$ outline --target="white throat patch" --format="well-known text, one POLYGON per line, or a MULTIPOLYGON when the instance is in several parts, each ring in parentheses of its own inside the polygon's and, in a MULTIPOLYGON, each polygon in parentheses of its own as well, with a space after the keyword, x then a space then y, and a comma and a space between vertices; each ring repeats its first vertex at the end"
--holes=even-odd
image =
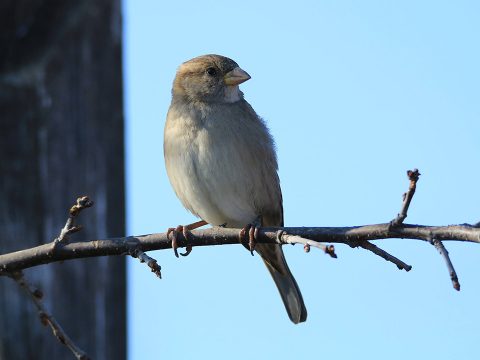
POLYGON ((233 103, 238 101, 241 99, 240 92, 238 85, 234 85, 236 86, 226 86, 225 89, 225 96, 224 98, 226 103, 233 103))

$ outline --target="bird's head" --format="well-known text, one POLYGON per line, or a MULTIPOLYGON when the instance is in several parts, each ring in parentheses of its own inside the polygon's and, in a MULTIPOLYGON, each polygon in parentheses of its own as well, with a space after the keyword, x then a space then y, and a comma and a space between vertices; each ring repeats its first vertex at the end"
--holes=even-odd
POLYGON ((192 59, 184 63, 179 67, 174 81, 172 90, 173 96, 185 97, 189 100, 195 102, 222 103, 232 103, 243 99, 243 93, 239 90, 238 85, 250 79, 250 75, 240 68, 236 62, 226 57, 218 55, 204 55, 192 59))

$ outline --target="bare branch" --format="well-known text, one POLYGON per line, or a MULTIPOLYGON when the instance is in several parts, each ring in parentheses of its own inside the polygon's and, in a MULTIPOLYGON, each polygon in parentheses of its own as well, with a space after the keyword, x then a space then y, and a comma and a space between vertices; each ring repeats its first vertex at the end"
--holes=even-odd
MULTIPOLYGON (((407 192, 403 195, 403 200, 402 207, 400 212, 394 220, 390 223, 392 227, 396 227, 403 223, 404 219, 407 217, 407 213, 412 199, 416 189, 416 184, 419 178, 420 174, 418 169, 414 169, 407 172, 410 182, 409 188, 407 192)), ((448 252, 441 241, 437 238, 433 238, 430 243, 435 246, 444 259, 448 268, 452 283, 454 288, 458 291, 460 290, 460 286, 457 275, 455 271, 448 252)), ((479 224, 475 224, 474 227, 478 227, 479 224)))
POLYGON ((76 199, 76 204, 71 207, 69 211, 69 216, 64 227, 62 229, 59 235, 53 242, 54 246, 62 242, 67 242, 68 236, 69 234, 80 231, 83 228, 80 226, 75 226, 74 221, 77 215, 84 209, 93 206, 93 201, 87 196, 83 196, 76 199))
MULTIPOLYGON (((76 203, 70 210, 68 219, 58 237, 48 244, 7 254, 0 255, 0 275, 7 275, 16 281, 32 298, 40 314, 43 323, 48 324, 59 341, 67 346, 78 359, 88 359, 87 355, 73 343, 53 317, 46 310, 41 301, 41 292, 30 285, 25 281, 21 270, 43 264, 79 258, 114 255, 130 255, 146 263, 157 276, 161 279, 161 269, 156 260, 147 255, 146 251, 174 248, 176 256, 178 247, 186 247, 188 256, 193 246, 200 246, 238 244, 238 239, 242 237, 242 229, 215 227, 208 229, 189 231, 207 224, 203 221, 169 230, 165 233, 68 243, 68 235, 82 228, 74 225, 75 218, 84 209, 94 204, 86 195, 77 199, 76 203), (169 240, 169 233, 173 233, 169 240)), ((410 182, 408 190, 405 194, 400 212, 390 223, 350 227, 285 227, 255 228, 255 241, 259 243, 302 244, 306 253, 313 247, 319 248, 336 259, 335 247, 324 243, 341 243, 354 247, 361 247, 394 264, 401 270, 411 271, 412 267, 369 241, 392 238, 415 239, 426 241, 435 246, 446 262, 454 289, 461 290, 458 278, 446 249, 441 241, 462 241, 480 243, 480 222, 474 225, 429 226, 404 224, 420 173, 416 169, 407 172, 410 182)))
POLYGON ((9 275, 31 298, 37 309, 42 323, 44 325, 48 325, 59 342, 68 347, 77 360, 87 360, 89 359, 88 355, 71 340, 53 316, 48 311, 45 307, 42 301, 43 293, 32 285, 28 283, 21 271, 17 271, 9 274, 9 275))
POLYGON ((407 175, 410 181, 409 189, 407 191, 403 196, 403 200, 401 210, 395 219, 391 221, 391 226, 397 226, 403 223, 403 222, 407 216, 407 213, 412 199, 416 189, 416 184, 419 179, 420 174, 417 168, 413 170, 408 170, 407 175))
POLYGON ((335 253, 335 249, 333 245, 326 245, 322 243, 303 238, 300 236, 287 234, 284 230, 279 230, 277 233, 277 242, 283 244, 303 244, 305 252, 308 253, 310 252, 310 247, 312 246, 320 249, 333 258, 337 258, 337 255, 335 253))
MULTIPOLYGON (((454 286, 458 290, 460 286, 454 269, 442 241, 462 241, 480 243, 480 227, 467 224, 444 226, 429 226, 404 224, 420 173, 416 169, 407 172, 411 183, 404 197, 401 210, 397 217, 389 223, 350 227, 287 227, 255 228, 255 238, 257 243, 302 244, 307 253, 312 246, 321 249, 332 257, 336 257, 334 245, 327 245, 323 243, 341 243, 354 247, 361 247, 396 265, 399 269, 409 271, 412 267, 368 241, 392 238, 415 239, 426 241, 435 245, 446 261, 454 286)), ((148 251, 181 247, 187 247, 188 251, 194 246, 237 244, 242 230, 222 227, 191 231, 188 226, 181 231, 177 229, 174 241, 168 238, 170 230, 166 233, 70 243, 65 241, 68 234, 79 229, 73 225, 74 219, 81 210, 94 204, 87 196, 77 199, 77 204, 71 208, 69 219, 58 237, 52 243, 7 254, 0 255, 0 275, 10 275, 14 272, 38 265, 78 258, 113 255, 130 255, 147 264, 157 276, 161 277, 160 267, 154 259, 144 253, 148 251)))
MULTIPOLYGON (((63 344, 68 347, 77 359, 86 360, 89 358, 84 351, 77 347, 64 331, 60 325, 51 314, 47 312, 41 300, 43 296, 42 292, 34 287, 26 281, 21 270, 7 274, 13 279, 29 294, 38 310, 42 324, 50 326, 55 337, 63 344)), ((71 207, 69 211, 69 215, 65 225, 61 230, 59 236, 52 241, 49 245, 52 251, 54 251, 59 247, 68 242, 68 235, 80 231, 83 227, 74 225, 75 219, 82 210, 93 205, 93 201, 90 200, 88 196, 77 197, 76 204, 71 207)))
POLYGON ((442 256, 444 259, 447 266, 452 283, 453 286, 455 290, 460 291, 460 285, 456 272, 450 259, 448 251, 446 249, 443 244, 440 240, 434 238, 431 242, 442 256))
POLYGON ((145 263, 150 267, 151 271, 161 279, 161 269, 160 265, 158 265, 157 261, 138 249, 133 249, 130 253, 131 256, 139 259, 141 263, 145 263))
MULTIPOLYGON (((257 243, 278 243, 277 230, 284 230, 288 235, 325 243, 342 243, 354 247, 359 246, 362 241, 376 240, 394 238, 415 239, 429 242, 433 238, 443 241, 459 241, 480 243, 480 228, 471 225, 429 226, 402 224, 392 228, 389 222, 383 224, 348 227, 280 227, 262 228, 258 231, 257 243)), ((144 252, 171 248, 171 240, 167 238, 166 233, 155 234, 117 238, 113 238, 83 242, 74 242, 58 247, 52 248, 51 243, 11 253, 0 255, 0 275, 5 275, 11 272, 43 264, 72 259, 111 255, 127 255, 137 249, 144 252)), ((178 234, 178 247, 184 247, 188 245, 197 246, 204 246, 238 244, 239 229, 215 227, 215 228, 195 230, 190 233, 191 239, 187 242, 182 233, 178 234)), ((304 241, 293 237, 287 237, 284 243, 298 243, 304 245, 304 241)))
POLYGON ((397 266, 399 270, 406 270, 407 272, 411 270, 412 268, 413 267, 405 263, 399 259, 373 244, 368 241, 363 241, 359 243, 359 246, 370 251, 388 261, 393 263, 397 266))

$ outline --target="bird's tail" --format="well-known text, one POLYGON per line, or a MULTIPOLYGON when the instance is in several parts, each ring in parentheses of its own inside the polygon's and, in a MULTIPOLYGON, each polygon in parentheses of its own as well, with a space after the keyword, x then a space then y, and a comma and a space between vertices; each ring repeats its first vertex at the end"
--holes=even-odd
POLYGON ((285 259, 281 246, 274 244, 257 244, 255 249, 260 255, 264 261, 277 287, 291 321, 296 324, 306 321, 307 316, 307 311, 299 288, 295 279, 290 271, 285 259))

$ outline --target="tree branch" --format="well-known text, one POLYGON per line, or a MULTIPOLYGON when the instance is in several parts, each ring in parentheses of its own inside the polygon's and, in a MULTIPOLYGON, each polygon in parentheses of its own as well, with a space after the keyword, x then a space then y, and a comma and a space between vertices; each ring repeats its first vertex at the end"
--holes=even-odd
POLYGON ((135 249, 130 252, 131 257, 138 258, 141 263, 145 263, 150 267, 151 271, 155 274, 161 279, 161 269, 160 265, 158 265, 157 261, 138 249, 135 249))
POLYGON ((417 168, 413 170, 408 170, 407 175, 410 181, 409 188, 406 193, 404 193, 403 197, 403 201, 400 213, 399 213, 395 219, 391 221, 391 226, 397 226, 403 223, 403 222, 407 216, 407 214, 411 201, 416 190, 416 184, 419 179, 420 174, 417 168))
MULTIPOLYGON (((403 224, 392 228, 389 222, 381 224, 349 227, 282 227, 261 228, 258 232, 257 243, 304 244, 304 242, 292 236, 308 239, 314 242, 333 243, 341 243, 354 247, 360 246, 363 241, 393 238, 414 239, 429 242, 433 239, 444 241, 456 241, 480 243, 480 228, 468 224, 444 226, 430 226, 403 224), (278 229, 284 231, 283 235, 277 236, 278 229)), ((132 251, 137 250, 144 252, 171 248, 171 242, 166 233, 154 234, 97 240, 82 242, 61 243, 56 247, 46 244, 32 248, 6 254, 0 255, 0 275, 6 275, 11 272, 49 263, 67 260, 99 256, 122 255, 130 255, 132 251)), ((191 240, 187 242, 182 233, 178 234, 177 242, 179 247, 194 246, 205 246, 235 244, 239 244, 239 229, 215 227, 210 229, 195 230, 191 232, 191 240)))
MULTIPOLYGON (((87 196, 77 198, 77 203, 70 210, 68 219, 59 236, 50 243, 32 248, 6 254, 0 255, 0 274, 9 276, 28 292, 41 314, 42 322, 50 325, 55 336, 73 352, 77 359, 87 359, 86 354, 71 341, 56 321, 44 308, 38 290, 34 289, 26 282, 21 271, 38 265, 73 259, 99 256, 122 255, 130 255, 146 263, 157 276, 161 278, 161 269, 156 260, 147 255, 146 251, 158 250, 172 248, 172 241, 178 247, 186 247, 191 250, 192 246, 202 246, 239 244, 241 229, 216 227, 188 232, 188 240, 184 231, 178 231, 169 239, 170 231, 164 233, 68 243, 68 236, 82 228, 73 224, 80 211, 94 204, 87 196)), ((256 242, 276 244, 303 244, 305 252, 310 252, 311 247, 319 248, 332 257, 337 258, 334 246, 323 243, 341 243, 354 247, 361 247, 393 263, 401 270, 410 271, 412 267, 394 256, 374 245, 369 241, 391 238, 414 239, 426 241, 435 246, 446 262, 454 289, 461 290, 458 278, 446 249, 441 241, 460 241, 480 243, 480 223, 473 225, 468 224, 444 226, 429 226, 404 224, 420 173, 416 170, 406 172, 410 181, 409 189, 404 195, 401 210, 397 217, 388 223, 350 227, 275 227, 256 229, 255 234, 256 242)))
MULTIPOLYGON (((464 241, 480 243, 480 228, 476 225, 436 226, 428 226, 403 224, 416 188, 420 173, 415 169, 407 172, 410 182, 409 189, 404 195, 401 211, 396 218, 389 223, 351 227, 263 228, 256 232, 256 241, 260 243, 303 244, 305 252, 309 252, 311 246, 319 248, 332 257, 336 258, 334 247, 322 243, 343 243, 353 247, 361 247, 395 264, 399 269, 409 271, 412 267, 368 241, 392 238, 417 239, 427 241, 434 245, 445 259, 455 289, 459 289, 458 278, 442 241, 464 241)), ((113 255, 131 255, 146 263, 157 276, 161 277, 160 267, 154 259, 144 253, 148 251, 172 248, 172 240, 180 247, 186 247, 215 245, 238 244, 241 230, 218 227, 190 232, 192 239, 186 239, 184 232, 178 232, 175 239, 169 239, 169 232, 156 234, 99 240, 84 242, 67 243, 66 238, 68 234, 78 231, 79 227, 73 225, 75 218, 81 210, 94 204, 87 196, 77 199, 77 204, 72 207, 66 224, 59 236, 52 243, 7 254, 0 255, 0 275, 8 275, 16 271, 43 264, 77 258, 113 255)))
POLYGON ((93 201, 87 196, 83 196, 76 199, 76 204, 71 207, 69 211, 69 216, 64 227, 62 228, 60 233, 58 237, 53 241, 54 246, 61 242, 68 242, 68 235, 79 231, 83 228, 80 226, 75 226, 74 223, 75 219, 81 211, 89 207, 93 206, 93 201))
POLYGON ((447 266, 452 283, 453 286, 455 290, 460 291, 460 284, 456 272, 450 259, 448 251, 446 249, 441 241, 435 238, 430 242, 435 246, 435 247, 444 259, 447 266))
POLYGON ((379 256, 383 258, 387 261, 391 262, 395 264, 399 270, 406 270, 407 272, 411 270, 412 268, 413 267, 405 263, 399 259, 373 244, 368 241, 363 241, 358 245, 361 247, 370 251, 379 256))
POLYGON ((53 316, 46 309, 42 301, 43 293, 28 282, 21 271, 16 271, 9 274, 10 277, 21 287, 22 287, 32 300, 36 307, 43 325, 48 325, 59 342, 68 347, 77 360, 87 360, 89 359, 88 355, 73 342, 53 316))
POLYGON ((296 235, 291 235, 287 233, 283 230, 277 230, 277 242, 284 244, 293 244, 291 245, 300 244, 304 244, 304 252, 309 253, 311 247, 315 247, 320 249, 333 258, 337 258, 335 251, 335 247, 332 245, 328 245, 315 241, 310 240, 296 235))

